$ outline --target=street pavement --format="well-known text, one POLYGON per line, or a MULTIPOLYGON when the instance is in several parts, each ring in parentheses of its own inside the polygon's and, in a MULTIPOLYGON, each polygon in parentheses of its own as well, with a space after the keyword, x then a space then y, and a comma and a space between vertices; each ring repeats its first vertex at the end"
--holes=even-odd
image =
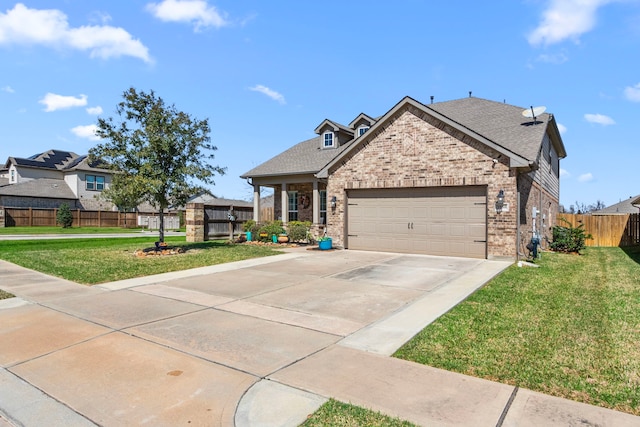
POLYGON ((569 425, 640 426, 638 417, 392 358, 390 354, 419 331, 508 266, 510 262, 355 251, 315 251, 296 248, 275 256, 115 282, 88 287, 45 275, 0 260, 0 287, 19 297, 0 302, 0 426, 109 426, 142 425, 165 426, 297 426, 331 397, 427 426, 565 426, 569 425))

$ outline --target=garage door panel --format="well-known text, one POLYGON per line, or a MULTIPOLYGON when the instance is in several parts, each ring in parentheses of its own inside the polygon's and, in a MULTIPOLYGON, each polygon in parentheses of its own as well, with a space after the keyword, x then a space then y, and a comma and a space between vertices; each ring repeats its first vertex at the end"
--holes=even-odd
POLYGON ((349 206, 347 217, 348 247, 354 249, 374 250, 484 258, 486 257, 486 187, 453 187, 413 189, 355 190, 348 192, 349 206))

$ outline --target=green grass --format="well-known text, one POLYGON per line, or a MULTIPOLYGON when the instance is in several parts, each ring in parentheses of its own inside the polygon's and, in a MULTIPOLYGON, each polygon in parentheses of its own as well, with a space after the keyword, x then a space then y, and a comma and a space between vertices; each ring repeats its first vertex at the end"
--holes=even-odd
POLYGON ((322 426, 343 427, 354 427, 358 426, 377 427, 408 427, 415 426, 414 424, 394 418, 369 410, 331 399, 323 405, 302 424, 301 427, 318 427, 322 426))
POLYGON ((0 289, 0 300, 11 298, 15 297, 14 296, 14 295, 4 291, 0 289))
POLYGON ((34 226, 32 227, 4 227, 0 228, 0 235, 28 235, 51 234, 103 234, 126 233, 131 233, 140 232, 141 228, 98 227, 75 227, 67 228, 48 226, 34 226))
POLYGON ((618 248, 588 248, 582 256, 551 253, 543 253, 539 268, 520 268, 513 266, 421 332, 393 356, 428 365, 526 388, 544 393, 640 415, 640 274, 640 248, 622 250, 618 248))
POLYGON ((254 245, 235 245, 220 241, 211 241, 200 243, 185 243, 185 237, 166 237, 165 241, 172 246, 182 246, 188 251, 183 254, 158 257, 139 258, 133 255, 135 250, 153 247, 157 237, 139 237, 135 238, 123 238, 32 240, 0 241, 0 258, 25 267, 83 284, 95 284, 199 267, 225 263, 276 254, 280 252, 267 247, 254 245))

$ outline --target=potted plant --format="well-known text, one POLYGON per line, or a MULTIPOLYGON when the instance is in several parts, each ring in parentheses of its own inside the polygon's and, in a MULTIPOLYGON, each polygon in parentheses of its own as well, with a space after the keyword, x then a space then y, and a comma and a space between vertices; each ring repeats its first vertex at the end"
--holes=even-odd
POLYGON ((275 220, 267 223, 262 226, 259 231, 261 240, 270 241, 277 244, 278 235, 283 234, 285 231, 280 220, 275 220))
POLYGON ((252 219, 249 219, 243 223, 243 231, 245 232, 247 241, 252 241, 252 231, 255 226, 256 226, 256 222, 252 219))
POLYGON ((332 238, 327 236, 324 236, 318 239, 318 246, 320 250, 328 250, 332 249, 332 238))

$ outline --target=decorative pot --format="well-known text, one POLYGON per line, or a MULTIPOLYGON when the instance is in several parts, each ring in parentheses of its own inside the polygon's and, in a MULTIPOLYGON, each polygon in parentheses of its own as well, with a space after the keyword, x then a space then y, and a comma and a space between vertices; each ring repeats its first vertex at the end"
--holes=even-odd
POLYGON ((324 240, 322 240, 318 242, 319 248, 321 250, 327 250, 332 249, 332 240, 331 238, 327 238, 324 240))
POLYGON ((274 235, 272 235, 272 241, 273 243, 277 243, 278 241, 278 235, 277 237, 274 233, 274 235))
POLYGON ((252 233, 249 231, 247 231, 246 234, 246 240, 248 241, 252 241, 252 233))
POLYGON ((289 238, 288 236, 283 234, 284 235, 279 235, 277 239, 278 243, 285 243, 289 242, 289 238))

